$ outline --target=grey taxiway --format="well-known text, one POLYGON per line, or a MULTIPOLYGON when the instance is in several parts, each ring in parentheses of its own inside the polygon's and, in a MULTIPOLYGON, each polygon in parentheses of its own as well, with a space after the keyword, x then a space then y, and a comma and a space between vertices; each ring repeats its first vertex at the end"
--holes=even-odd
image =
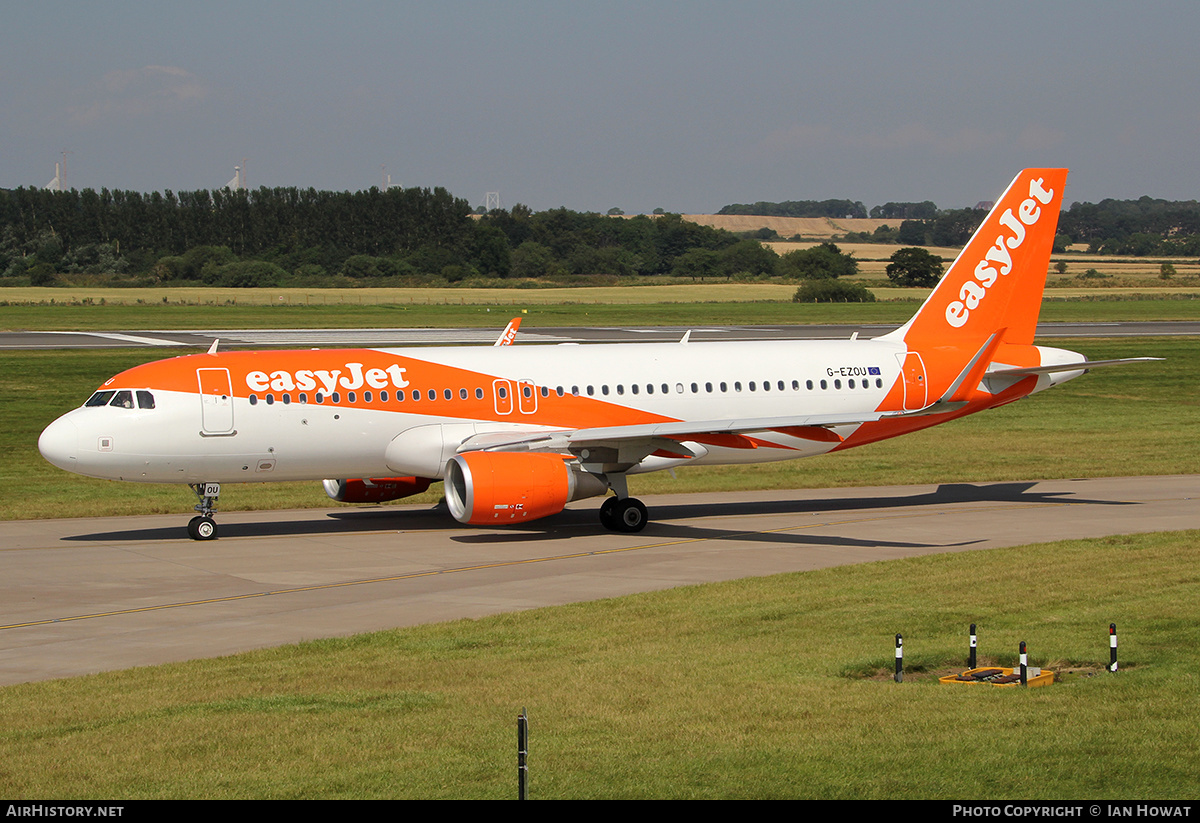
MULTIPOLYGON (((315 347, 395 347, 429 345, 493 344, 503 327, 502 323, 493 328, 457 329, 266 329, 97 331, 0 331, 0 349, 47 349, 148 347, 155 348, 208 348, 214 340, 220 340, 222 348, 244 348, 260 346, 315 347)), ((897 325, 758 325, 691 328, 690 340, 719 341, 798 339, 843 339, 855 334, 867 339, 892 331, 897 325)), ((567 343, 666 342, 680 339, 688 327, 668 326, 664 327, 588 327, 520 328, 520 343, 567 343)), ((1048 338, 1099 338, 1152 336, 1200 336, 1200 321, 1146 321, 1134 322, 1039 323, 1037 336, 1048 338)))
POLYGON ((312 639, 459 618, 467 618, 693 584, 925 554, 976 550, 1061 539, 1200 528, 1200 475, 823 490, 802 490, 646 497, 653 521, 635 536, 606 532, 596 521, 597 500, 579 502, 558 515, 522 527, 462 528, 444 511, 411 505, 220 514, 221 539, 196 543, 185 536, 185 515, 0 522, 0 683, 9 684, 218 655, 312 639))

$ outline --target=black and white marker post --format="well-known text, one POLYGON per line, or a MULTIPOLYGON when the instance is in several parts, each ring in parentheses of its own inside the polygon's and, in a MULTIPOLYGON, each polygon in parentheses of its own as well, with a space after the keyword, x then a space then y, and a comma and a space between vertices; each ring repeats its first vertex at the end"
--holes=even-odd
POLYGON ((527 784, 528 766, 527 762, 528 748, 528 721, 524 708, 517 720, 518 742, 518 799, 523 800, 527 799, 527 784))
POLYGON ((1027 669, 1027 662, 1026 641, 1020 641, 1019 648, 1020 670, 1020 682, 1022 686, 1028 686, 1027 669))
POLYGON ((970 624, 969 654, 968 665, 968 669, 973 669, 977 667, 977 643, 976 624, 970 624))
POLYGON ((902 635, 898 633, 895 636, 895 668, 894 681, 900 684, 903 680, 903 646, 902 635))
POLYGON ((1117 635, 1115 623, 1110 623, 1109 632, 1110 658, 1109 667, 1109 671, 1114 673, 1118 670, 1117 655, 1117 635))

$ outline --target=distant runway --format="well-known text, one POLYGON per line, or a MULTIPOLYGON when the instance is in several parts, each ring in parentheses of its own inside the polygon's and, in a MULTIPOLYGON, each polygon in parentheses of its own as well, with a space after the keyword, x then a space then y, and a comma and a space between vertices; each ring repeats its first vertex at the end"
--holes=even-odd
POLYGON ((595 500, 574 504, 564 513, 521 528, 461 528, 445 512, 410 506, 219 514, 221 539, 202 543, 185 538, 186 515, 0 522, 0 683, 8 684, 226 654, 310 639, 513 611, 692 584, 909 556, 1127 533, 1200 528, 1200 475, 1187 476, 663 496, 644 498, 654 520, 637 535, 607 533, 598 525, 595 500))
MULTIPOLYGON (((289 329, 98 331, 34 331, 0 332, 0 349, 47 349, 157 347, 181 347, 208 348, 214 339, 222 340, 222 348, 244 349, 265 346, 306 347, 393 347, 430 345, 493 344, 504 326, 477 329, 289 329)), ((853 333, 865 338, 879 336, 893 330, 897 325, 780 325, 772 326, 742 326, 698 327, 691 329, 691 341, 711 341, 849 338, 853 333)), ((664 342, 679 340, 689 328, 681 326, 659 327, 598 327, 521 328, 518 337, 519 343, 664 342)), ((1158 321, 1150 322, 1080 323, 1039 323, 1037 335, 1048 338, 1088 337, 1101 338, 1136 336, 1200 336, 1200 321, 1158 321)))

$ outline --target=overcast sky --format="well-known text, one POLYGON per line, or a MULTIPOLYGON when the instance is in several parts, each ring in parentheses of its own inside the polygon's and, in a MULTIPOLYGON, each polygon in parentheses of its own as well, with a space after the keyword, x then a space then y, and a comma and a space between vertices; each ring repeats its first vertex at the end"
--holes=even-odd
POLYGON ((245 157, 248 186, 358 190, 381 184, 384 166, 396 185, 446 188, 476 206, 493 190, 506 208, 520 202, 541 209, 709 212, 736 201, 847 198, 872 206, 891 200, 932 200, 945 209, 992 199, 1025 166, 1068 166, 1067 202, 1139 197, 1200 199, 1200 3, 1194 2, 763 2, 455 0, 432 2, 77 2, 0 0, 0 187, 44 186, 65 149, 69 187, 175 191, 221 187, 245 157))

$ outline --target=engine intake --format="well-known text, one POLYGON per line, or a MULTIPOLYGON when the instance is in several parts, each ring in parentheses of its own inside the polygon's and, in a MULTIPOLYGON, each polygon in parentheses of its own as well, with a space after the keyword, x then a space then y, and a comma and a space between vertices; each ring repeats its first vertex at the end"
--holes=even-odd
POLYGON ((445 496, 450 511, 457 521, 466 524, 504 524, 530 521, 560 512, 568 502, 607 493, 607 482, 601 478, 568 465, 568 458, 557 454, 498 452, 472 452, 453 456, 447 463, 445 474, 445 496))

